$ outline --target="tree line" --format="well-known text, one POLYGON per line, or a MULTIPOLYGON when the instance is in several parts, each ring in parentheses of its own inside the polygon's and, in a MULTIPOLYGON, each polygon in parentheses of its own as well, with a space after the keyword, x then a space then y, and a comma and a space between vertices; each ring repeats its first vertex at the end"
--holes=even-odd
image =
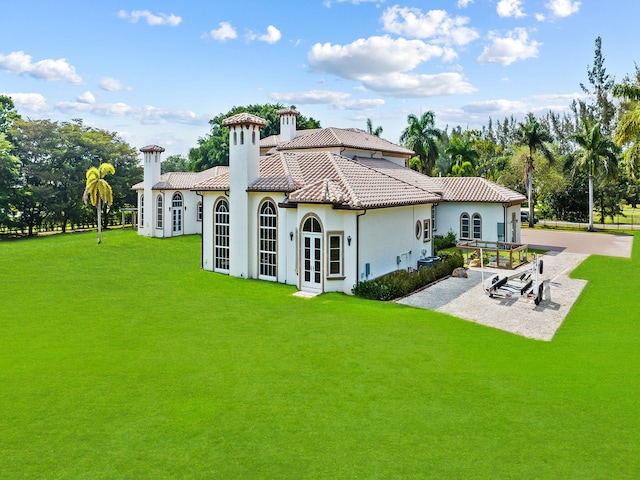
POLYGON ((511 116, 495 123, 490 119, 481 129, 436 129, 434 112, 428 111, 419 116, 408 115, 408 124, 401 136, 400 142, 417 153, 410 161, 410 167, 429 175, 442 176, 481 176, 527 195, 530 227, 534 221, 534 211, 547 218, 588 223, 593 230, 593 210, 598 212, 601 223, 622 213, 622 205, 628 203, 635 208, 640 201, 640 71, 637 65, 633 75, 626 75, 619 84, 606 72, 601 40, 599 36, 595 41, 594 62, 587 70, 588 82, 579 84, 584 96, 573 101, 563 114, 550 111, 538 117, 531 112, 520 122, 511 116))
POLYGON ((24 119, 17 112, 11 98, 0 95, 0 231, 19 232, 31 234, 43 230, 91 227, 97 224, 95 211, 83 202, 86 172, 92 167, 98 168, 103 163, 110 163, 115 168, 110 183, 113 188, 112 205, 102 204, 102 225, 107 226, 119 219, 120 207, 137 205, 136 193, 130 189, 132 185, 142 180, 143 173, 138 160, 138 152, 115 133, 87 126, 79 119, 64 122, 24 119))

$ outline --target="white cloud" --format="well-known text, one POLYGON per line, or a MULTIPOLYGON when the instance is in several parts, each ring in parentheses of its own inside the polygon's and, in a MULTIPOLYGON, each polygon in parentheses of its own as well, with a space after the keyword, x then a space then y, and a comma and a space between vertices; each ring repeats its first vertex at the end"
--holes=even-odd
POLYGON ((49 81, 66 81, 73 84, 81 84, 84 80, 76 73, 75 68, 67 63, 66 59, 62 58, 57 60, 47 59, 32 63, 32 57, 26 54, 22 51, 17 51, 6 55, 0 54, 0 68, 13 73, 20 74, 26 74, 34 78, 49 81))
POLYGON ((497 3, 497 7, 496 9, 499 16, 504 17, 511 17, 520 18, 525 16, 525 15, 522 9, 522 0, 501 0, 497 3))
POLYGON ((461 109, 465 112, 473 114, 502 115, 509 115, 515 112, 521 112, 526 111, 528 107, 526 103, 522 101, 516 101, 504 99, 498 99, 492 100, 472 102, 462 106, 461 109))
POLYGON ((466 94, 474 92, 478 90, 463 77, 460 73, 448 72, 434 75, 422 74, 391 73, 386 75, 374 75, 367 77, 361 79, 364 86, 368 89, 385 95, 403 98, 410 98, 440 96, 445 95, 466 94))
POLYGON ((415 38, 431 38, 435 42, 450 45, 465 45, 478 38, 479 36, 476 30, 466 26, 469 21, 469 17, 452 17, 444 10, 431 10, 425 13, 417 8, 401 7, 395 5, 385 10, 381 18, 384 30, 396 34, 409 36, 415 38))
POLYGON ((119 80, 109 77, 103 77, 99 83, 99 87, 107 91, 129 91, 133 90, 132 87, 124 86, 119 80))
POLYGON ((491 33, 489 37, 493 40, 490 45, 485 47, 482 53, 478 58, 478 62, 483 64, 490 63, 499 63, 503 65, 509 65, 516 61, 538 56, 538 49, 542 44, 528 38, 527 31, 523 28, 516 28, 505 37, 498 37, 496 33, 491 33))
POLYGON ((536 13, 535 16, 536 20, 540 22, 542 22, 546 21, 546 17, 545 15, 540 13, 536 13))
POLYGON ((89 104, 94 104, 96 101, 95 96, 89 91, 87 91, 81 95, 77 97, 77 102, 89 104))
POLYGON ((211 30, 208 34, 204 35, 205 38, 211 38, 220 41, 224 41, 237 38, 237 32, 231 24, 227 22, 220 22, 218 29, 211 30))
POLYGON ((44 113, 49 111, 49 107, 44 96, 37 93, 6 93, 2 95, 10 96, 18 110, 24 109, 25 110, 36 113, 44 113))
POLYGON ((164 109, 148 105, 140 107, 135 107, 121 102, 100 104, 77 101, 75 102, 60 102, 55 105, 56 109, 67 113, 79 112, 107 117, 119 117, 126 116, 134 119, 145 125, 154 124, 164 124, 168 122, 175 122, 185 124, 204 125, 209 121, 209 116, 199 115, 191 111, 183 111, 164 109))
POLYGON ((578 12, 581 4, 581 1, 563 0, 551 0, 544 5, 552 12, 555 17, 563 18, 571 15, 578 12))
POLYGON ((457 8, 461 9, 466 7, 475 1, 473 0, 458 0, 457 4, 457 8))
POLYGON ((308 61, 311 68, 316 71, 331 73, 344 78, 353 79, 359 79, 371 75, 382 75, 395 72, 412 70, 420 64, 432 58, 445 55, 445 50, 439 46, 429 45, 420 40, 393 39, 387 35, 371 37, 367 39, 359 39, 347 45, 315 44, 308 54, 308 61))
POLYGON ((271 44, 275 43, 281 39, 281 32, 277 28, 270 24, 267 28, 267 33, 258 37, 258 40, 271 44))
POLYGON ((152 13, 148 10, 136 10, 129 12, 122 10, 118 13, 119 18, 129 19, 132 23, 136 23, 141 19, 146 19, 148 26, 155 26, 164 25, 173 26, 177 26, 182 22, 182 18, 173 14, 168 15, 163 13, 155 14, 152 13))
POLYGON ((270 94, 271 98, 279 102, 290 104, 302 105, 311 104, 323 104, 330 105, 334 108, 340 110, 367 110, 376 108, 381 106, 385 103, 383 99, 352 99, 350 93, 325 90, 310 90, 301 92, 289 92, 285 93, 279 92, 274 92, 270 94))

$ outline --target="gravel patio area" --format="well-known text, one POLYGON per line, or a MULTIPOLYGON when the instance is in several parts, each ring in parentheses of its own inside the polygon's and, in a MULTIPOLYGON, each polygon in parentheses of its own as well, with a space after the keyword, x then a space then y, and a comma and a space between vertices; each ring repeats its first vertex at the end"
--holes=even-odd
MULTIPOLYGON (((522 229, 523 242, 550 251, 539 258, 545 262, 541 277, 550 288, 541 303, 536 306, 533 300, 510 298, 490 298, 484 292, 482 284, 482 271, 479 267, 467 269, 468 278, 448 278, 398 301, 401 304, 442 312, 467 320, 533 339, 550 341, 584 288, 587 280, 569 279, 569 273, 591 254, 630 257, 633 237, 622 235, 547 231, 522 229)), ((516 274, 530 269, 529 264, 512 271, 484 268, 485 280, 496 274, 503 276, 516 274)))

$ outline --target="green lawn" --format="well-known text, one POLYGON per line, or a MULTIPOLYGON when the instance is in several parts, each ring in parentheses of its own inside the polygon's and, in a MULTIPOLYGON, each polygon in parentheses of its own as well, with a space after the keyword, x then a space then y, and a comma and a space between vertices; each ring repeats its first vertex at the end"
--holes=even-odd
POLYGON ((552 343, 530 340, 437 313, 331 294, 309 300, 293 297, 289 286, 232 278, 200 270, 200 239, 196 236, 164 240, 137 237, 133 231, 104 231, 102 245, 96 245, 95 233, 76 233, 29 240, 0 242, 0 479, 159 479, 168 478, 273 479, 364 478, 617 479, 640 478, 640 316, 638 305, 640 254, 636 244, 633 260, 591 256, 574 274, 591 280, 552 343))

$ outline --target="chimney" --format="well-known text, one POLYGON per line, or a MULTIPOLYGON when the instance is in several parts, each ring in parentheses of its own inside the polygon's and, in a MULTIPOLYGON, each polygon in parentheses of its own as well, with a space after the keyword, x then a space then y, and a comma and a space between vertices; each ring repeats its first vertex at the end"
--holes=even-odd
POLYGON ((260 117, 247 113, 240 113, 223 120, 222 125, 229 129, 229 168, 230 182, 229 205, 229 230, 230 240, 229 263, 229 272, 231 276, 248 278, 252 276, 249 270, 249 242, 248 235, 250 230, 249 225, 249 202, 247 188, 259 178, 260 138, 260 129, 266 126, 266 121, 260 117))
POLYGON ((296 136, 296 117, 301 114, 294 108, 283 108, 276 113, 280 116, 280 142, 283 143, 292 141, 296 136))
MULTIPOLYGON (((162 147, 157 145, 149 145, 140 149, 144 157, 143 161, 144 179, 144 222, 141 226, 144 231, 143 235, 152 236, 155 229, 156 215, 155 201, 152 188, 160 181, 161 169, 161 154, 166 150, 162 147)), ((142 217, 141 212, 139 212, 139 216, 142 217)))

